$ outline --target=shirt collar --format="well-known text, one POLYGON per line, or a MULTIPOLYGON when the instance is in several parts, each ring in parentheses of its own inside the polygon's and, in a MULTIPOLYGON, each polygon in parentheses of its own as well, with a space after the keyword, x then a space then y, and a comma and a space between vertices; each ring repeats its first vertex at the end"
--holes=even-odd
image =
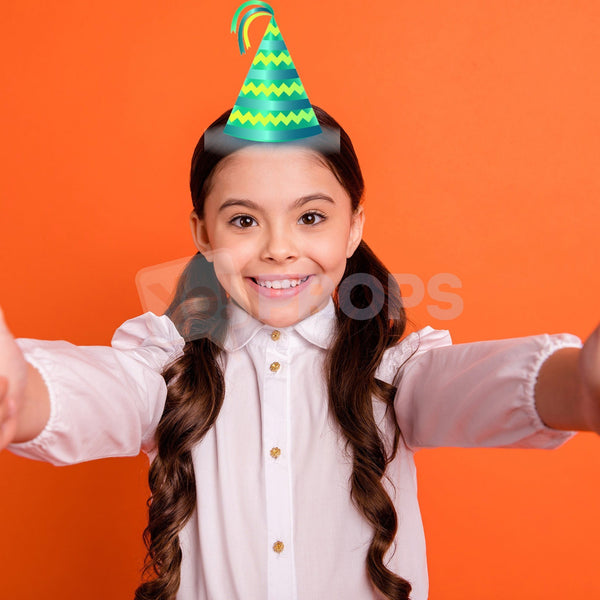
POLYGON ((325 307, 301 321, 291 327, 308 341, 324 349, 329 348, 333 340, 337 325, 337 319, 333 299, 330 297, 325 307))
MULTIPOLYGON (((325 349, 329 347, 332 341, 336 326, 335 306, 330 296, 325 307, 292 326, 278 329, 284 332, 294 330, 311 343, 325 349)), ((230 352, 238 350, 247 345, 261 329, 275 329, 271 326, 263 323, 253 317, 236 303, 230 300, 227 306, 228 326, 226 337, 223 346, 226 351, 230 352)))

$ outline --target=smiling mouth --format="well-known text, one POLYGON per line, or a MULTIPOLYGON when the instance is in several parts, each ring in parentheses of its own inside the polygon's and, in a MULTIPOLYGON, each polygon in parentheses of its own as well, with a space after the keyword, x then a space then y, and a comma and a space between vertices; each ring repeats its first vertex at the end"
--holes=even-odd
POLYGON ((307 281, 310 275, 308 275, 301 279, 291 279, 259 280, 251 276, 252 281, 258 285, 262 287, 273 289, 285 289, 292 288, 298 286, 307 281))

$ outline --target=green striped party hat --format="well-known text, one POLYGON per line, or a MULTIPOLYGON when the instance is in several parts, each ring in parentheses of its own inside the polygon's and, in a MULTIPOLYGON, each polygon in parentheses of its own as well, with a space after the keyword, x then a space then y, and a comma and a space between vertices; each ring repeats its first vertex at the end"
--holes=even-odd
POLYGON ((239 49, 242 55, 250 46, 248 29, 253 20, 262 15, 270 15, 270 20, 257 52, 224 130, 226 134, 245 140, 261 142, 283 142, 301 139, 320 134, 321 128, 312 107, 275 19, 272 7, 264 1, 246 1, 238 8, 232 20, 231 31, 238 34, 239 49))

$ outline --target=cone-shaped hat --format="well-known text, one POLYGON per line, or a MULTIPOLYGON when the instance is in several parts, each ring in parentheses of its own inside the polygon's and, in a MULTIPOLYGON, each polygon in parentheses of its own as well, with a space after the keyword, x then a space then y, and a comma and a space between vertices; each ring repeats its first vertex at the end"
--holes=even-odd
POLYGON ((271 17, 263 38, 230 116, 224 132, 232 136, 246 140, 262 142, 282 142, 300 139, 320 134, 321 128, 311 105, 274 17, 274 11, 267 2, 247 1, 240 6, 233 17, 231 31, 237 32, 240 51, 243 55, 250 45, 248 34, 249 25, 258 16, 267 15, 271 17))

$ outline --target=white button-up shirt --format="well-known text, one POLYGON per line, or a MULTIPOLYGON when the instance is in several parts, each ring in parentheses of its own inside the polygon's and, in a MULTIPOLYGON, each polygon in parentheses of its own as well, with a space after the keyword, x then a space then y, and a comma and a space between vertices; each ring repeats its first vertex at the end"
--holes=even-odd
MULTIPOLYGON (((225 376, 225 400, 215 424, 193 451, 197 493, 197 508, 180 535, 183 557, 178 600, 311 600, 327 598, 361 600, 378 598, 367 576, 365 558, 373 531, 350 500, 351 460, 342 437, 329 413, 323 363, 337 322, 332 300, 324 309, 293 326, 275 330, 251 317, 235 304, 229 304, 230 324, 221 360, 225 376)), ((403 433, 396 457, 388 466, 384 483, 398 514, 398 534, 386 558, 389 568, 412 583, 414 600, 426 600, 428 591, 425 542, 417 495, 414 451, 421 447, 444 446, 555 447, 572 435, 545 427, 534 408, 534 384, 541 363, 557 348, 582 345, 579 339, 566 333, 452 346, 449 333, 425 327, 386 352, 376 376, 396 386, 395 416, 403 433)), ((154 457, 154 433, 164 407, 166 387, 160 372, 166 364, 181 355, 184 342, 169 317, 147 313, 124 323, 115 333, 111 347, 78 347, 63 341, 17 340, 28 361, 40 370, 50 392, 51 414, 47 427, 32 441, 9 446, 14 453, 62 465, 105 457, 137 455, 141 449, 154 457)), ((374 399, 374 413, 387 442, 394 433, 380 401, 374 399)))

